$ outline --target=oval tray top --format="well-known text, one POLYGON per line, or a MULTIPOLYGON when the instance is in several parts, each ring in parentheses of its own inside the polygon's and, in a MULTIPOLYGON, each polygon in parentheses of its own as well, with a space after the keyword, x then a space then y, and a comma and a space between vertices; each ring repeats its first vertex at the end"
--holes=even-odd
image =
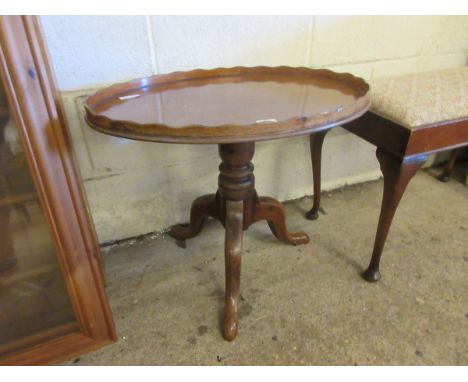
POLYGON ((85 100, 86 120, 91 127, 103 133, 125 138, 150 141, 181 143, 226 143, 265 140, 312 133, 351 121, 364 113, 369 107, 369 86, 364 80, 347 73, 337 73, 324 69, 281 67, 236 67, 173 73, 152 76, 110 86, 95 93, 85 100))

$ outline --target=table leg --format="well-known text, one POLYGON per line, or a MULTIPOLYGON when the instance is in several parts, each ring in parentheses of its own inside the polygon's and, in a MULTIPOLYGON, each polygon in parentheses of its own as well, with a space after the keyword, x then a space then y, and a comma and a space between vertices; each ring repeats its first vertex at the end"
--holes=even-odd
POLYGON ((303 232, 292 233, 287 230, 285 219, 285 212, 284 207, 281 203, 274 199, 269 197, 260 197, 259 202, 256 206, 254 217, 254 221, 265 220, 267 221, 270 228, 275 237, 282 241, 295 245, 300 244, 305 244, 309 242, 309 237, 303 232))
POLYGON ((319 216, 318 214, 320 206, 321 186, 321 166, 322 148, 324 139, 326 134, 329 130, 326 130, 310 135, 310 147, 312 167, 313 177, 313 186, 314 190, 313 197, 313 206, 311 210, 306 213, 306 218, 310 220, 316 220, 319 216))
POLYGON ((207 194, 209 195, 204 195, 196 199, 192 204, 190 214, 190 220, 189 224, 179 224, 172 227, 169 233, 174 238, 183 240, 194 237, 202 230, 205 219, 209 216, 216 218, 218 218, 218 212, 215 194, 207 194))
POLYGON ((226 282, 223 333, 223 337, 230 342, 236 337, 238 330, 238 315, 240 291, 240 278, 243 231, 256 221, 263 220, 267 221, 274 235, 280 240, 293 244, 303 244, 309 241, 308 236, 304 233, 290 233, 286 228, 284 207, 277 200, 267 197, 259 198, 254 188, 255 180, 251 160, 254 154, 255 142, 243 142, 245 143, 219 144, 219 153, 222 160, 218 182, 218 192, 214 195, 205 195, 195 200, 191 208, 190 223, 186 225, 176 225, 170 230, 170 235, 178 239, 185 239, 193 237, 201 231, 204 219, 208 216, 213 217, 221 222, 225 227, 225 272, 226 282))
POLYGON ((376 233, 373 251, 370 263, 367 269, 363 274, 363 278, 367 281, 372 282, 378 281, 381 277, 379 270, 380 259, 391 224, 398 205, 409 182, 416 172, 427 159, 427 155, 421 155, 411 158, 399 158, 378 148, 376 154, 379 161, 384 180, 384 190, 380 216, 376 233))
POLYGON ((226 340, 231 341, 236 337, 238 330, 238 311, 240 292, 240 276, 242 249, 243 227, 243 201, 233 201, 227 200, 226 205, 225 236, 225 275, 226 281, 225 296, 224 319, 223 336, 226 340))

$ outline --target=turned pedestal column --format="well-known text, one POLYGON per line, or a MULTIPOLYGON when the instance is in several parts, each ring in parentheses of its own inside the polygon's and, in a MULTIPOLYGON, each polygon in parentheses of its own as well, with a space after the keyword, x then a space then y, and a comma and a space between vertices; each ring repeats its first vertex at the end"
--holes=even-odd
POLYGON ((170 230, 170 235, 178 239, 186 239, 196 236, 201 230, 205 219, 209 216, 220 221, 225 227, 225 257, 226 279, 223 337, 227 340, 231 340, 236 337, 238 329, 238 311, 240 291, 240 277, 243 230, 247 229, 251 224, 260 220, 266 220, 272 232, 279 240, 294 244, 305 244, 310 240, 305 233, 290 233, 286 228, 284 207, 275 199, 267 197, 258 197, 255 188, 252 159, 254 154, 255 146, 254 141, 245 143, 219 144, 219 152, 222 162, 219 167, 218 190, 216 194, 205 195, 198 198, 192 204, 190 215, 190 223, 186 225, 176 225, 170 230))

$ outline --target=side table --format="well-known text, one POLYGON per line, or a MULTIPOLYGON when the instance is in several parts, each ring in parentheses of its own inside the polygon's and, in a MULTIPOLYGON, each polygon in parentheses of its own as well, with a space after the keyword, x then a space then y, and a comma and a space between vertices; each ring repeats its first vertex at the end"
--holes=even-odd
POLYGON ((254 155, 256 141, 267 140, 323 132, 335 126, 354 120, 369 108, 368 83, 350 74, 340 74, 327 70, 315 70, 307 68, 277 67, 236 67, 173 73, 165 75, 157 75, 111 86, 92 95, 85 100, 86 120, 91 127, 100 132, 123 138, 168 143, 201 144, 218 144, 221 161, 217 193, 199 197, 192 204, 189 224, 173 226, 169 235, 179 239, 192 238, 201 231, 205 218, 211 217, 220 221, 225 227, 225 255, 226 281, 223 335, 226 340, 234 340, 238 331, 238 310, 240 291, 240 277, 243 231, 257 221, 266 220, 273 234, 280 240, 293 244, 305 244, 310 240, 305 233, 291 233, 286 228, 284 208, 281 203, 270 197, 259 197, 255 189, 252 159, 254 155))

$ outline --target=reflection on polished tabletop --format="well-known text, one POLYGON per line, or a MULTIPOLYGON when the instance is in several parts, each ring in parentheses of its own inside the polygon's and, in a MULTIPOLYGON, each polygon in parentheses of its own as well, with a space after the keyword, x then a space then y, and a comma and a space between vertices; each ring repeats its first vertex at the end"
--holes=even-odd
POLYGON ((351 94, 346 94, 336 89, 323 89, 314 84, 300 83, 283 83, 272 81, 261 82, 252 80, 246 77, 233 76, 228 78, 229 82, 224 78, 217 78, 212 82, 196 87, 193 81, 187 80, 177 83, 177 87, 162 90, 157 86, 147 87, 119 97, 120 103, 101 103, 97 111, 111 119, 124 119, 129 118, 137 123, 148 124, 156 121, 177 128, 194 124, 212 127, 226 124, 247 125, 270 120, 283 121, 293 116, 323 114, 335 111, 340 108, 354 104, 356 98, 351 94))
POLYGON ((236 67, 173 73, 165 75, 158 75, 111 86, 92 95, 85 100, 86 119, 91 127, 106 134, 132 139, 173 143, 218 143, 221 161, 217 193, 198 197, 192 204, 189 224, 181 224, 171 227, 170 235, 179 240, 191 238, 201 232, 205 220, 209 217, 219 220, 225 226, 225 247, 226 281, 223 333, 225 340, 233 340, 237 335, 243 231, 255 222, 266 220, 274 236, 284 242, 295 245, 308 243, 309 237, 304 232, 290 233, 286 227, 284 206, 271 197, 259 197, 255 189, 252 159, 254 155, 256 141, 308 134, 319 135, 334 126, 348 122, 362 115, 369 107, 368 85, 365 81, 350 74, 341 74, 326 70, 284 67, 271 68, 265 67, 246 68, 236 67))

